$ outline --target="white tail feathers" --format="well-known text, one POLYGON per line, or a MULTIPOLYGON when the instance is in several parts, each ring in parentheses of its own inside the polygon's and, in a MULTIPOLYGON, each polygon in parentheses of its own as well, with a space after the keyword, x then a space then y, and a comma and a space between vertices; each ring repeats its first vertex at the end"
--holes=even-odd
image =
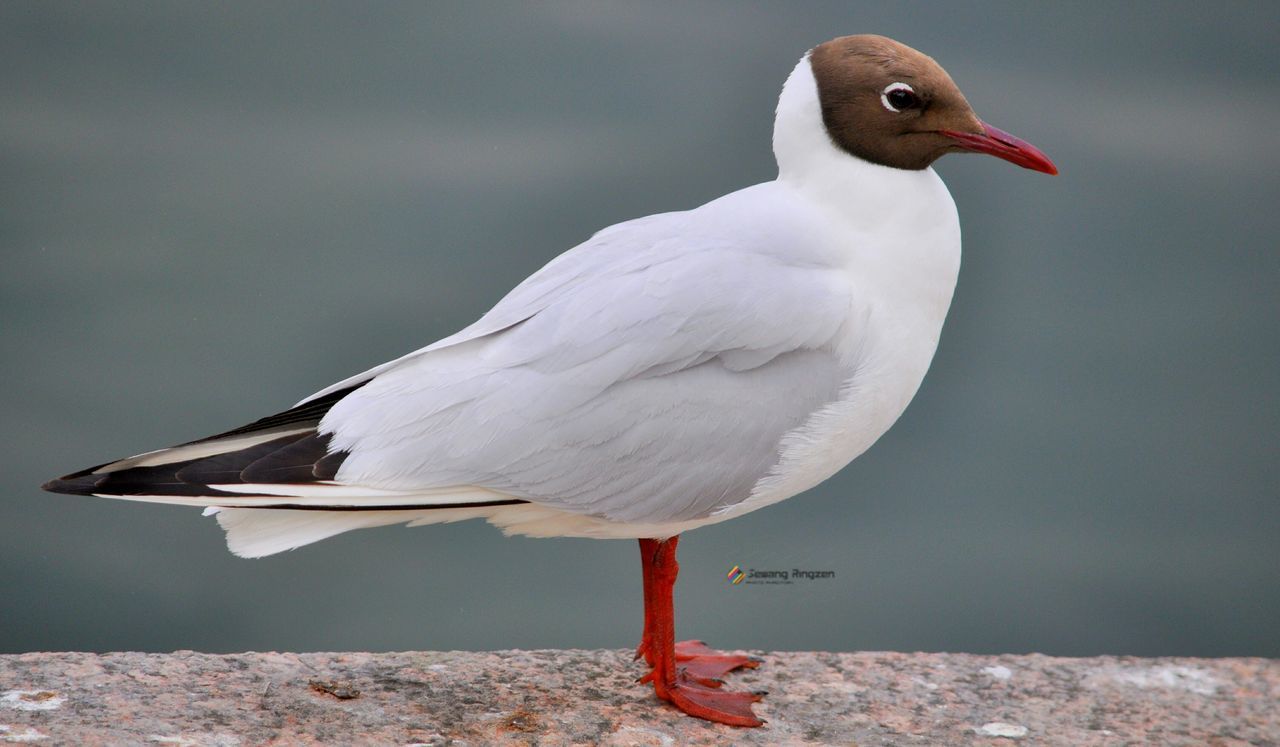
POLYGON ((449 522, 490 516, 498 507, 489 507, 416 510, 340 511, 236 508, 221 508, 209 507, 205 515, 214 515, 226 533, 228 549, 239 557, 256 558, 290 550, 352 530, 410 523, 417 525, 449 522))
POLYGON ((624 524, 565 512, 531 503, 520 503, 512 505, 481 505, 468 507, 379 510, 327 510, 263 509, 211 506, 205 509, 205 516, 215 516, 226 533, 228 549, 235 555, 246 558, 257 558, 293 549, 352 530, 402 524, 413 527, 481 518, 502 530, 503 534, 539 537, 585 537, 601 539, 666 538, 705 524, 721 521, 724 517, 663 524, 624 524))

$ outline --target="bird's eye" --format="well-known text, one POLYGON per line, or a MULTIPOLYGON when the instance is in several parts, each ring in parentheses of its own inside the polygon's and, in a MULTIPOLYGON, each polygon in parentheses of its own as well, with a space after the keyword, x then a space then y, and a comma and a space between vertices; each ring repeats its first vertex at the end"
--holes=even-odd
POLYGON ((898 113, 919 105, 919 100, 911 86, 900 82, 894 82, 883 90, 880 98, 884 107, 891 112, 898 113))

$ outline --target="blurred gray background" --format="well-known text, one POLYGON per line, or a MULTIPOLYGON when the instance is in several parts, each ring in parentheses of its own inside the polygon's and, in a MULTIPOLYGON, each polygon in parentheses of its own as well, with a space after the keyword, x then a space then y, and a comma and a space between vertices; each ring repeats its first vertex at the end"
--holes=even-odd
POLYGON ((597 4, 36 3, 0 4, 0 311, 3 327, 3 494, 0 498, 0 650, 344 650, 631 646, 641 627, 638 553, 632 541, 506 539, 484 523, 358 532, 259 561, 227 554, 220 529, 196 510, 42 494, 39 483, 76 468, 224 430, 281 409, 327 384, 456 331, 547 260, 612 222, 694 205, 776 174, 769 147, 773 108, 783 79, 806 48, 840 34, 875 31, 901 39, 943 62, 983 118, 1044 148, 1063 170, 1053 179, 987 157, 948 157, 937 166, 960 206, 966 253, 955 303, 931 375, 899 424, 858 462, 808 495, 684 537, 678 631, 730 648, 1280 656, 1280 303, 1280 5, 1273 3, 1093 5, 1001 3, 597 4), (837 578, 782 586, 729 586, 724 573, 732 566, 834 570, 837 578))

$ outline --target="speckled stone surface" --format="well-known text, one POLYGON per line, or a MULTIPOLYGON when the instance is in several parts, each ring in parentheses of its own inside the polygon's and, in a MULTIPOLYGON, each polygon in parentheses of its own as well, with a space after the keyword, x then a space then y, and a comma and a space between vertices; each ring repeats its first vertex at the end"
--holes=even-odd
POLYGON ((0 656, 0 742, 91 745, 446 745, 529 744, 682 745, 686 744, 1031 745, 1280 745, 1280 661, 1259 659, 1159 659, 875 653, 765 653, 763 668, 730 676, 730 687, 771 692, 757 710, 769 724, 754 731, 714 725, 684 716, 655 699, 650 688, 633 684, 643 669, 624 651, 556 651, 356 653, 138 654, 40 653, 0 656))

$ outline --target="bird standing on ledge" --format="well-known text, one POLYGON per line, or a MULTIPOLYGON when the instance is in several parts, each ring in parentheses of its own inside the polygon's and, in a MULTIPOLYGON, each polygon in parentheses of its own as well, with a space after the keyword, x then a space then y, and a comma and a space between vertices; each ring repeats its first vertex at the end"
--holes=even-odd
POLYGON ((931 362, 955 285, 960 259, 960 230, 954 202, 930 164, 950 152, 982 152, 1043 173, 1057 173, 1049 158, 1029 144, 980 121, 946 72, 931 58, 883 36, 840 37, 810 50, 787 79, 777 109, 773 141, 778 179, 736 191, 692 210, 655 215, 611 226, 555 259, 514 289, 477 322, 452 336, 322 390, 290 409, 218 435, 82 470, 44 485, 50 491, 206 507, 226 531, 229 549, 242 557, 263 557, 358 528, 483 518, 510 534, 640 539, 646 619, 639 649, 657 695, 691 716, 738 726, 761 726, 751 707, 761 695, 723 690, 721 676, 758 662, 675 639, 672 600, 679 534, 787 499, 830 477, 873 444, 905 410, 931 362))

